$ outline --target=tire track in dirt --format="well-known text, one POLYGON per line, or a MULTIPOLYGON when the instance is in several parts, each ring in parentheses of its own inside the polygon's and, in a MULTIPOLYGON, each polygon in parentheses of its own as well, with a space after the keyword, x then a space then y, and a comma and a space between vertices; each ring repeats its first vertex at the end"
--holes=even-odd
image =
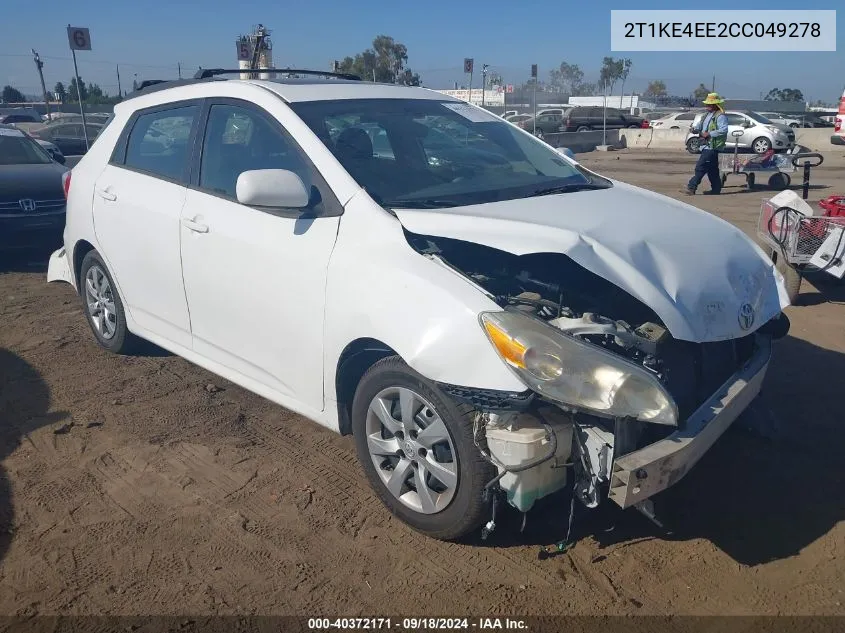
MULTIPOLYGON (((314 480, 317 487, 328 483, 335 497, 341 497, 357 506, 365 507, 368 512, 390 514, 372 494, 362 474, 355 455, 337 445, 333 438, 319 437, 328 432, 317 428, 318 438, 310 437, 289 429, 287 425, 271 426, 266 423, 258 422, 250 427, 258 440, 275 449, 281 449, 295 457, 300 468, 310 459, 317 463, 307 468, 316 476, 314 480)), ((393 533, 400 547, 409 547, 421 554, 415 562, 421 573, 433 580, 450 578, 463 569, 471 569, 475 575, 480 571, 491 578, 508 579, 516 584, 532 583, 547 586, 560 585, 560 579, 549 571, 537 567, 536 562, 519 560, 506 550, 480 547, 472 548, 465 545, 435 541, 415 532, 403 525, 393 533)))

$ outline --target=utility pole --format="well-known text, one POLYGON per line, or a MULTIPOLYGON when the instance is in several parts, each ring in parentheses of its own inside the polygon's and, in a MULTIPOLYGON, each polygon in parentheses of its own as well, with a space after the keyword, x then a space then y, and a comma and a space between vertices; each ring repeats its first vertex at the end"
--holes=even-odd
POLYGON ((712 83, 712 87, 711 92, 715 92, 715 73, 713 76, 712 83))
POLYGON ((538 67, 537 63, 531 66, 531 75, 533 79, 533 134, 537 135, 536 134, 537 99, 538 68, 538 67))
POLYGON ((488 64, 483 64, 482 67, 482 107, 486 106, 485 105, 486 87, 487 83, 486 82, 486 78, 488 70, 488 64))
POLYGON ((48 121, 52 120, 49 103, 49 99, 43 75, 43 64, 38 53, 33 48, 31 50, 34 56, 34 60, 39 74, 48 121))
POLYGON ((181 81, 182 77, 181 68, 181 63, 179 62, 177 62, 178 73, 178 77, 181 81))
POLYGON ((117 82, 118 86, 118 98, 122 98, 123 94, 122 94, 120 78, 119 69, 119 65, 116 65, 117 82))

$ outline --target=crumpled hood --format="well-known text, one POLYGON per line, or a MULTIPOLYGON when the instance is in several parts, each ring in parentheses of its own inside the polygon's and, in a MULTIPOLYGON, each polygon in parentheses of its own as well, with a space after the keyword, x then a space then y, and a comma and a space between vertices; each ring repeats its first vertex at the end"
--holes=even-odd
POLYGON ((451 238, 481 244, 517 255, 547 252, 562 253, 590 271, 617 285, 653 309, 676 339, 703 342, 731 339, 749 334, 780 313, 789 303, 780 275, 764 252, 740 230, 714 215, 659 194, 616 181, 612 188, 437 210, 393 209, 404 227, 413 233, 451 238))

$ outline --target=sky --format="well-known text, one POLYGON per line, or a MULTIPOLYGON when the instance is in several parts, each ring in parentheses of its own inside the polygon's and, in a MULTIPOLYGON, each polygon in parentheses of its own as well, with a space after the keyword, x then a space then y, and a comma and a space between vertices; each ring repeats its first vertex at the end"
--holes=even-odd
POLYGON ((329 69, 331 61, 367 49, 376 35, 387 34, 408 47, 410 68, 421 75, 424 85, 439 89, 469 82, 462 70, 463 58, 473 57, 477 68, 486 63, 509 83, 521 84, 529 77, 531 64, 538 64, 541 80, 563 61, 579 65, 589 81, 596 81, 603 56, 628 57, 634 62, 625 89, 643 91, 651 80, 664 80, 670 94, 687 96, 701 83, 711 86, 714 74, 716 90, 729 98, 759 98, 773 88, 798 88, 808 100, 837 104, 845 83, 845 34, 843 0, 711 0, 707 2, 642 0, 625 3, 481 0, 369 1, 313 0, 306 2, 239 0, 144 0, 138 3, 125 0, 0 0, 0 86, 10 84, 27 94, 40 94, 39 79, 30 49, 35 48, 42 58, 48 91, 60 80, 67 84, 74 72, 65 29, 68 24, 90 28, 93 50, 77 53, 80 77, 87 83, 94 82, 110 94, 118 92, 117 64, 123 89, 131 88, 133 79, 175 79, 181 63, 183 76, 190 76, 200 66, 237 68, 235 38, 260 23, 271 29, 275 66, 329 69), (718 20, 720 9, 837 9, 837 52, 612 52, 610 41, 610 9, 695 9, 708 21, 718 20))

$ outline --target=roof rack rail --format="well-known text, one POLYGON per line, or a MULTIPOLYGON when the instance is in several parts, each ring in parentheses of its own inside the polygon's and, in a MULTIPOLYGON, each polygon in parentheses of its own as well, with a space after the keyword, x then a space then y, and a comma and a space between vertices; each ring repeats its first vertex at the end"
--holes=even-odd
POLYGON ((171 80, 152 79, 154 80, 146 80, 142 81, 136 86, 135 90, 139 91, 154 85, 162 83, 166 83, 171 80))
POLYGON ((267 74, 272 73, 305 75, 312 76, 331 77, 348 80, 357 81, 361 81, 361 78, 357 75, 346 73, 339 73, 335 72, 285 68, 240 69, 216 69, 200 69, 194 74, 194 79, 204 79, 220 75, 229 74, 267 74))

